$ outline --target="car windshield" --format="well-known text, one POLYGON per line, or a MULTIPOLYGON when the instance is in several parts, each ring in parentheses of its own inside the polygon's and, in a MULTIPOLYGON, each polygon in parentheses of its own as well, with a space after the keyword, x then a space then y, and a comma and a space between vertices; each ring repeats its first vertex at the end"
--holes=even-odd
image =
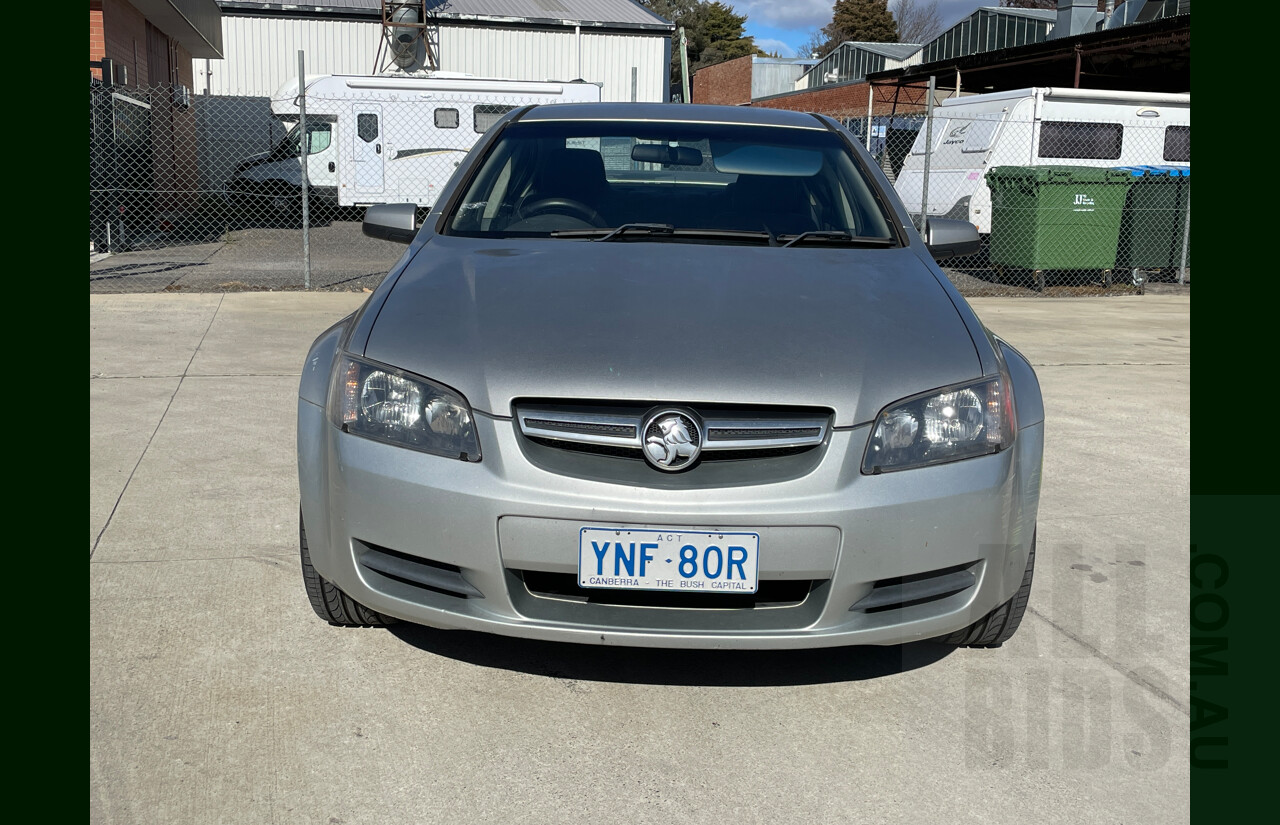
POLYGON ((510 124, 495 142, 446 221, 450 234, 480 237, 621 238, 717 240, 721 242, 775 242, 779 239, 828 242, 872 241, 874 245, 892 245, 895 240, 883 208, 849 150, 835 133, 823 130, 729 124, 595 121, 541 121, 510 124))

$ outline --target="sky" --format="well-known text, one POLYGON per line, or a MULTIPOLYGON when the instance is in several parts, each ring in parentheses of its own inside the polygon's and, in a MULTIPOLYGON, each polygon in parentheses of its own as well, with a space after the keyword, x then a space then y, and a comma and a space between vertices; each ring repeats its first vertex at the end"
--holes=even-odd
MULTIPOLYGON (((784 56, 796 56, 796 49, 816 29, 820 28, 830 21, 834 0, 722 0, 737 13, 747 15, 746 33, 754 37, 757 47, 769 52, 777 52, 784 56)), ((998 0, 939 0, 938 9, 945 30, 980 7, 997 5, 998 0)), ((890 0, 891 7, 895 0, 890 0)))

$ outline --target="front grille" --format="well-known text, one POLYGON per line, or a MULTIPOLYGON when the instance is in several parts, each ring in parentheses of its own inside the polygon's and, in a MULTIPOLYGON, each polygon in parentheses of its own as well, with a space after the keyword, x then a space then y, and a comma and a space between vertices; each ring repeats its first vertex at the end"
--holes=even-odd
POLYGON ((525 570, 517 572, 530 594, 538 598, 556 599, 584 604, 693 610, 750 610, 793 607, 804 603, 815 583, 810 580, 768 580, 759 582, 757 592, 753 594, 690 593, 641 590, 617 590, 579 587, 575 574, 525 570))
POLYGON ((547 430, 565 433, 604 435, 630 439, 635 437, 636 429, 635 425, 612 424, 587 421, 572 421, 532 418, 525 418, 525 425, 533 430, 547 430))
MULTIPOLYGON (((652 412, 673 408, 669 405, 624 403, 576 404, 528 401, 516 403, 516 417, 520 432, 535 444, 580 453, 643 460, 645 440, 657 433, 653 425, 642 434, 641 429, 652 412)), ((817 447, 826 440, 831 414, 829 410, 799 409, 752 409, 717 407, 675 407, 684 416, 696 421, 701 431, 701 462, 792 455, 817 447)))
POLYGON ((640 459, 639 449, 601 444, 595 444, 543 438, 530 438, 531 441, 542 446, 578 453, 628 459, 640 459))
POLYGON ((766 429, 728 428, 713 428, 708 431, 708 438, 712 441, 743 440, 763 440, 773 438, 791 438, 804 439, 821 438, 822 432, 821 427, 779 428, 766 429))

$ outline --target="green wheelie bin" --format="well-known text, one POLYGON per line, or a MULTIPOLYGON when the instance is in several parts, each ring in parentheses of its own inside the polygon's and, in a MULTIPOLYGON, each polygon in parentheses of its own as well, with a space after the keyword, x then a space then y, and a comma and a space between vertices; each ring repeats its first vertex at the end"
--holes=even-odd
POLYGON ((1168 166, 1133 166, 1117 168, 1130 173, 1131 179, 1121 223, 1116 268, 1136 270, 1151 269, 1172 269, 1180 267, 1189 206, 1190 167, 1168 166))
POLYGON ((990 259, 994 267, 1036 271, 1038 287, 1043 288, 1043 270, 1111 270, 1115 267, 1120 226, 1131 174, 1124 170, 1078 166, 1002 166, 993 168, 985 175, 992 197, 992 230, 990 238, 990 259))

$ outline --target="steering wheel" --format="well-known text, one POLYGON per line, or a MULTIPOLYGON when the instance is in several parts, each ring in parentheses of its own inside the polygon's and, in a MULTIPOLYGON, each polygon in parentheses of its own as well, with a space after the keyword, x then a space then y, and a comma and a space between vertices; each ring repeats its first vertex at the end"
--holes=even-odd
POLYGON ((593 208, 579 201, 562 197, 551 197, 542 199, 522 205, 519 210, 520 218, 527 218, 546 213, 566 213, 586 221, 594 226, 602 226, 605 222, 601 215, 593 208))

